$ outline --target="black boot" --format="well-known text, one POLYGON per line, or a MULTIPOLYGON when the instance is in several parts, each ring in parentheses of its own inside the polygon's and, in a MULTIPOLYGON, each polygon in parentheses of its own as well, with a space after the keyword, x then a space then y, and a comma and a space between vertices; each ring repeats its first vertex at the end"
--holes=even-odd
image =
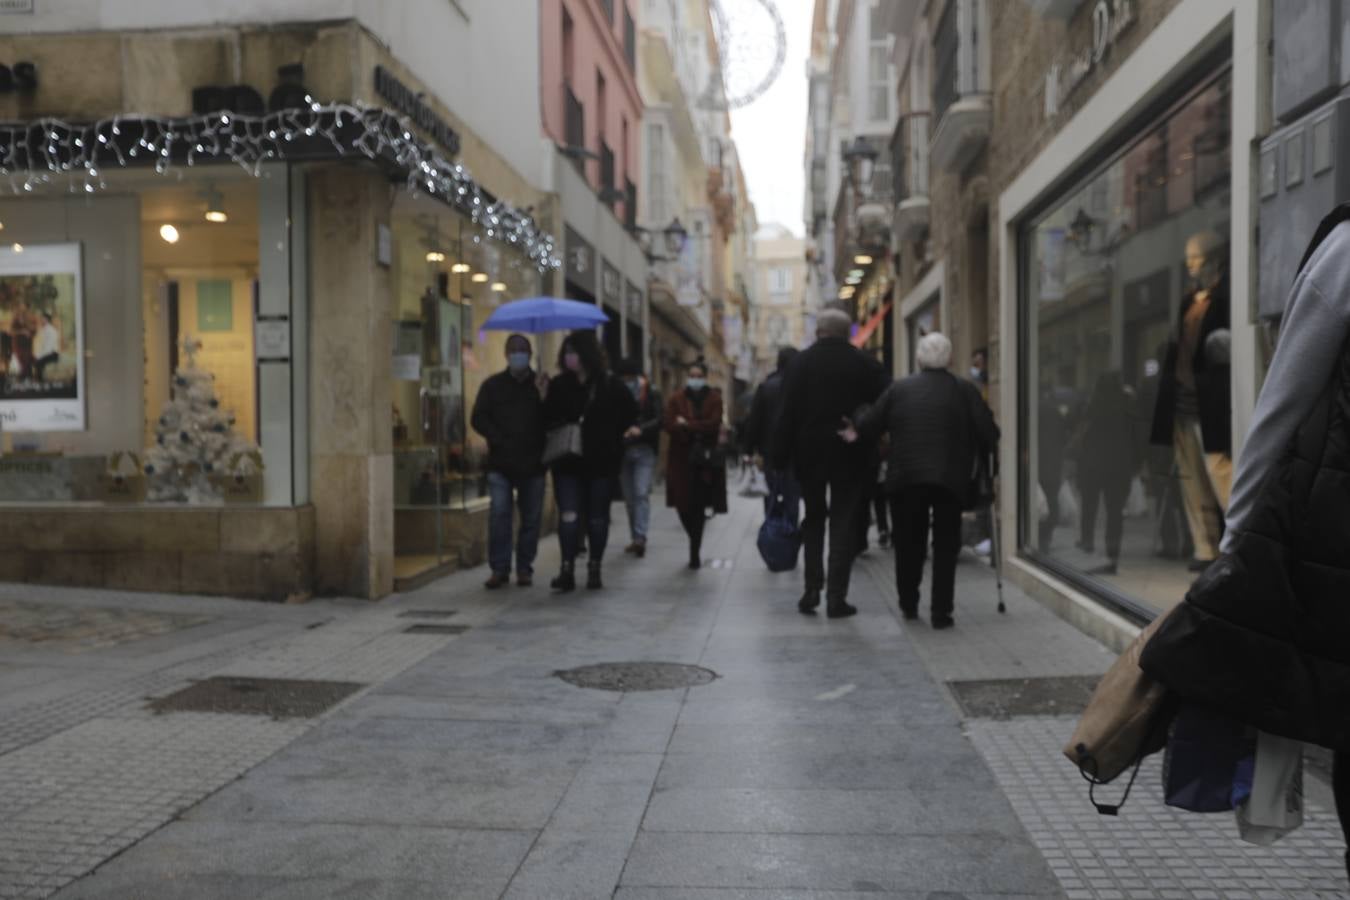
POLYGON ((827 605, 827 617, 833 619, 850 617, 854 615, 858 612, 857 608, 849 604, 844 599, 830 599, 827 605))
POLYGON ((573 591, 576 586, 574 571, 574 564, 571 562, 562 562, 560 574, 551 582, 551 587, 556 591, 562 593, 573 591))
POLYGON ((591 560, 588 564, 588 575, 586 585, 587 589, 596 590, 603 588, 601 573, 601 564, 599 560, 591 560))
POLYGON ((799 612, 805 615, 814 615, 820 603, 820 591, 808 588, 804 593, 798 603, 798 608, 799 612))

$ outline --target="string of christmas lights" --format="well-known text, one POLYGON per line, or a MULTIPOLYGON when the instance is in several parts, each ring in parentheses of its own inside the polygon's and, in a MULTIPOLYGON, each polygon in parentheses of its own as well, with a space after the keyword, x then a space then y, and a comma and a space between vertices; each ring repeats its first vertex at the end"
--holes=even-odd
POLYGON ((345 104, 322 104, 311 100, 308 106, 280 110, 260 117, 221 112, 178 118, 123 114, 81 126, 50 117, 27 123, 0 123, 0 175, 18 195, 66 182, 70 192, 92 194, 107 187, 102 174, 105 167, 152 163, 156 172, 162 175, 205 161, 229 160, 257 177, 265 163, 305 156, 297 148, 318 142, 326 141, 336 157, 359 155, 372 159, 386 158, 407 174, 408 189, 441 198, 470 217, 492 239, 519 249, 541 272, 562 268, 553 237, 540 229, 529 213, 501 200, 491 200, 462 165, 448 160, 414 135, 411 124, 383 109, 345 104))

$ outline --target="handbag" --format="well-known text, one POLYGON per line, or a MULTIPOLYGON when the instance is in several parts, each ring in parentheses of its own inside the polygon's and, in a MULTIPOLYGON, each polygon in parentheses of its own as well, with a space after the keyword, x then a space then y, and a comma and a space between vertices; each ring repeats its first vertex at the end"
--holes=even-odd
POLYGON ((587 402, 579 419, 575 422, 569 422, 546 431, 545 444, 542 461, 546 467, 556 462, 583 457, 583 439, 582 428, 587 413, 595 399, 595 386, 592 382, 588 395, 587 402))
POLYGON ((802 540, 800 529, 787 513, 784 495, 776 492, 767 516, 758 533, 757 547, 769 571, 774 572, 792 571, 796 568, 802 540))
POLYGON ((1267 847, 1303 824, 1303 745, 1299 741, 1258 732, 1254 769, 1250 797, 1238 807, 1237 818, 1240 837, 1245 842, 1267 847))
POLYGON ((1090 785, 1089 798, 1101 815, 1116 815, 1127 798, 1143 758, 1165 747, 1172 706, 1167 688, 1140 669, 1139 660, 1144 647, 1170 615, 1170 610, 1157 617, 1138 635, 1102 677, 1063 752, 1078 768, 1090 785), (1095 787, 1112 781, 1132 766, 1134 772, 1120 802, 1114 805, 1097 803, 1094 794, 1095 787))

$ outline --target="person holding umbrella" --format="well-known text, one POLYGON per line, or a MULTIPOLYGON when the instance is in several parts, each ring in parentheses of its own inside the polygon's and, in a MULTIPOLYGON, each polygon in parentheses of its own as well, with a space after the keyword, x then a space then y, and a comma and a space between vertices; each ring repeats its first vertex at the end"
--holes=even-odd
POLYGON ((624 436, 633 430, 638 418, 638 404, 625 384, 608 371, 608 362, 593 330, 574 330, 564 342, 558 359, 561 372, 550 381, 544 412, 547 434, 546 459, 552 467, 556 500, 560 515, 559 536, 562 555, 561 571, 551 584, 558 592, 570 592, 576 588, 574 569, 583 517, 589 541, 587 589, 602 589, 601 566, 608 539, 611 486, 620 472, 624 451, 624 436), (564 442, 560 435, 579 435, 579 442, 566 441, 566 450, 557 449, 564 442))

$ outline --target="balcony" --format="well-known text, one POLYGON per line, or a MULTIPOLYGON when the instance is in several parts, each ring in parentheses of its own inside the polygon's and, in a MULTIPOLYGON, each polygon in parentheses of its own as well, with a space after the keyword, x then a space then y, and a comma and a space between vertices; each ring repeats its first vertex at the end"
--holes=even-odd
POLYGON ((949 0, 934 37, 935 77, 933 89, 933 113, 937 124, 930 149, 932 164, 941 171, 963 172, 983 151, 988 141, 992 116, 989 71, 988 20, 987 0, 949 0))
POLYGON ((913 113, 900 119, 891 139, 890 149, 893 169, 894 199, 893 229, 896 237, 903 242, 921 241, 927 233, 929 226, 928 169, 928 118, 926 113, 913 113))

